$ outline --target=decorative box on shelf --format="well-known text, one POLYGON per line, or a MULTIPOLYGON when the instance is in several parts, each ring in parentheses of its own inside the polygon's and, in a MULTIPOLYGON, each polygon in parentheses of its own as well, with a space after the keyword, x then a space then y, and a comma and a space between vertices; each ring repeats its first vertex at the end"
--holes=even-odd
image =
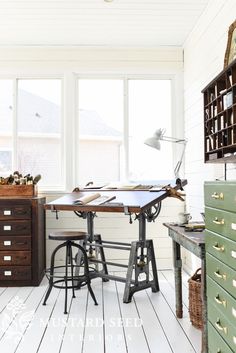
POLYGON ((10 196, 37 196, 38 192, 37 187, 37 185, 0 185, 0 197, 3 196, 5 197, 10 196))

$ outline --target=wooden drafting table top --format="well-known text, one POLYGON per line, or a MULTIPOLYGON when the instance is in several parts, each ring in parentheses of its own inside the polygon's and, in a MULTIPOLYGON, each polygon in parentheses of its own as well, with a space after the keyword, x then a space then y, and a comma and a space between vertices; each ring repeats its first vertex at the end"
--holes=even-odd
MULTIPOLYGON (((57 210, 75 211, 96 212, 122 212, 123 214, 125 207, 128 212, 133 213, 140 213, 153 206, 167 197, 168 197, 168 192, 165 190, 158 191, 140 190, 130 190, 126 191, 112 190, 107 191, 108 190, 98 190, 73 192, 65 195, 51 202, 45 204, 45 209, 54 211, 57 210), (74 203, 75 200, 89 193, 93 193, 98 192, 102 195, 113 195, 117 198, 111 201, 101 205, 92 205, 88 204, 84 205, 79 205, 74 203)), ((168 184, 170 184, 173 188, 177 189, 177 187, 173 181, 169 181, 168 184)), ((183 180, 182 183, 183 186, 187 184, 187 180, 183 180)))

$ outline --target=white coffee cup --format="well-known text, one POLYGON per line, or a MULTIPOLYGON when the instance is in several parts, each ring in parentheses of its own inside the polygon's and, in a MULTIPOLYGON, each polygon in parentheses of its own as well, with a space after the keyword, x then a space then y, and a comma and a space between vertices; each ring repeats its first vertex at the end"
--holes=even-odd
POLYGON ((184 212, 180 212, 178 215, 179 220, 180 224, 187 224, 192 217, 191 217, 190 213, 184 212))

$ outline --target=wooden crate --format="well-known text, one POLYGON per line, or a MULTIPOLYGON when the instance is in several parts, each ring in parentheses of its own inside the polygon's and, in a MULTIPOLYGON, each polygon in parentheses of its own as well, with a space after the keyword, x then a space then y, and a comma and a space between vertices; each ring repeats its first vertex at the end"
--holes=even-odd
POLYGON ((37 196, 37 185, 0 185, 0 196, 5 196, 3 197, 12 196, 37 196))

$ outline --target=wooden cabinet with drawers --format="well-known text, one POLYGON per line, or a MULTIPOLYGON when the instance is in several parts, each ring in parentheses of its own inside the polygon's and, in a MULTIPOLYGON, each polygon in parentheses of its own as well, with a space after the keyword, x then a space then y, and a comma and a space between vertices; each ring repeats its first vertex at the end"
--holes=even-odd
POLYGON ((207 293, 208 331, 208 341, 209 353, 231 353, 236 352, 236 251, 236 181, 218 181, 214 182, 206 182, 204 191, 205 197, 206 249, 206 271, 207 293))
POLYGON ((0 197, 0 286, 35 286, 39 285, 44 274, 45 264, 45 215, 44 208, 45 198, 41 197, 0 197))

